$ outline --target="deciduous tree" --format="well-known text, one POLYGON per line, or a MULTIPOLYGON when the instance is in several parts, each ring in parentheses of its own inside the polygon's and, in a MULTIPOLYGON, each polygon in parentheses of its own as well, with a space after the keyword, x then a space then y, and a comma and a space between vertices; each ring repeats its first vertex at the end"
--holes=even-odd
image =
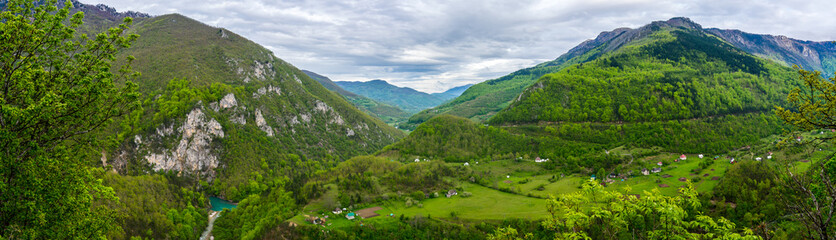
POLYGON ((70 14, 72 4, 69 0, 59 9, 55 0, 35 4, 34 1, 12 0, 7 2, 0 15, 0 236, 15 239, 38 239, 103 238, 105 233, 114 227, 112 210, 93 206, 96 200, 116 200, 113 190, 102 185, 100 175, 103 170, 84 161, 84 150, 97 142, 91 133, 138 105, 135 85, 128 81, 121 83, 116 82, 133 75, 128 65, 122 66, 117 76, 110 69, 118 50, 128 47, 137 36, 124 34, 131 18, 126 18, 123 24, 90 38, 78 32, 82 24, 83 13, 70 14))

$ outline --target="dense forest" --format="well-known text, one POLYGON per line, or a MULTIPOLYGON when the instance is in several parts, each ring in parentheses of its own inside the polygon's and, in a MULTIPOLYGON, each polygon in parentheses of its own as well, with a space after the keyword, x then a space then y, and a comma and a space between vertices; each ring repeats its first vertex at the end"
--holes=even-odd
POLYGON ((545 121, 554 122, 640 122, 711 117, 724 115, 771 111, 774 105, 781 104, 790 90, 799 85, 790 69, 751 56, 716 38, 695 31, 681 30, 659 30, 646 39, 624 47, 610 56, 564 69, 557 73, 546 75, 525 92, 507 108, 489 121, 495 124, 545 121))

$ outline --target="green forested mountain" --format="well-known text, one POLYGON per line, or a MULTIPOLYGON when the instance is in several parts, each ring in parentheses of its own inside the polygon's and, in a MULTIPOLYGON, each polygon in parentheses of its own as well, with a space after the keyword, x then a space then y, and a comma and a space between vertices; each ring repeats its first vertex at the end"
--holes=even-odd
POLYGON ((439 105, 445 101, 449 100, 449 95, 434 95, 418 91, 411 88, 392 85, 382 80, 373 80, 365 82, 358 82, 338 81, 334 83, 351 92, 385 103, 396 106, 408 112, 413 113, 432 107, 439 105))
POLYGON ((391 125, 396 125, 405 121, 410 115, 410 114, 397 107, 371 99, 367 97, 350 92, 342 88, 327 77, 305 70, 301 70, 307 75, 313 79, 316 80, 326 88, 339 94, 358 108, 368 114, 376 117, 391 125))
POLYGON ((796 64, 808 69, 817 70, 823 70, 827 76, 836 70, 833 66, 833 57, 836 52, 836 46, 831 42, 820 42, 802 41, 775 36, 750 34, 735 30, 704 29, 699 25, 686 18, 677 17, 666 21, 658 21, 636 29, 620 28, 610 31, 603 32, 594 39, 588 40, 571 49, 555 60, 539 64, 533 67, 520 70, 497 79, 490 80, 474 85, 459 97, 437 107, 423 111, 412 116, 408 122, 408 126, 414 126, 438 114, 450 114, 464 117, 479 121, 485 121, 501 110, 505 108, 529 86, 535 83, 541 77, 549 73, 553 73, 573 64, 581 63, 594 60, 623 46, 643 37, 660 28, 670 27, 692 29, 707 34, 714 35, 748 53, 778 61, 788 66, 796 64))
POLYGON ((132 167, 146 160, 157 163, 153 168, 157 170, 172 168, 181 171, 187 170, 183 162, 170 161, 184 157, 203 166, 191 168, 211 177, 217 165, 220 178, 232 177, 250 162, 276 154, 271 159, 281 159, 284 154, 296 154, 318 159, 339 159, 373 151, 401 137, 401 132, 359 111, 338 95, 330 91, 288 63, 277 58, 264 48, 242 37, 223 29, 213 28, 183 16, 174 14, 139 20, 131 30, 141 36, 133 46, 122 54, 136 57, 132 67, 143 74, 136 80, 140 89, 147 97, 144 102, 145 112, 140 114, 151 117, 156 121, 123 122, 135 136, 123 133, 120 138, 125 140, 115 155, 130 157, 109 159, 122 171, 131 172, 132 167), (190 158, 177 151, 183 147, 204 149, 204 154, 190 158), (200 147, 193 145, 201 143, 187 134, 190 127, 199 133, 203 130, 206 143, 200 147), (168 138, 186 140, 186 146, 164 144, 168 138), (206 164, 208 159, 217 159, 216 163, 206 164), (262 148, 267 151, 251 151, 262 148))
POLYGON ((546 121, 553 122, 635 122, 675 120, 757 112, 771 112, 775 105, 781 105, 790 90, 799 85, 791 69, 752 56, 717 38, 694 29, 673 28, 669 27, 656 30, 646 37, 637 39, 608 54, 604 54, 596 60, 566 68, 556 73, 546 75, 525 91, 507 108, 488 121, 496 124, 546 121))

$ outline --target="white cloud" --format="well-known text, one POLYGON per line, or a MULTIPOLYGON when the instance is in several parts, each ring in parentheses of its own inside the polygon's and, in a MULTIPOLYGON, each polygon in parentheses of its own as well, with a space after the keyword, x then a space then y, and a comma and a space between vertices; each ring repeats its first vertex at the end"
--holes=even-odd
POLYGON ((133 1, 111 0, 91 0, 84 3, 105 3, 120 11, 133 10, 158 15, 177 12, 214 26, 224 27, 265 46, 278 56, 295 65, 330 77, 335 80, 358 80, 385 79, 395 84, 432 92, 442 91, 450 87, 487 80, 557 57, 584 40, 594 38, 598 33, 621 27, 638 27, 651 22, 683 15, 706 27, 729 28, 755 33, 783 35, 799 39, 824 41, 836 39, 836 18, 832 18, 832 9, 836 9, 836 1, 824 0, 755 1, 741 0, 706 1, 692 0, 670 1, 646 0, 584 0, 486 1, 466 0, 456 1, 434 0, 394 1, 383 0, 317 1, 298 0, 282 1, 256 0, 229 1, 213 0, 137 0, 133 1))

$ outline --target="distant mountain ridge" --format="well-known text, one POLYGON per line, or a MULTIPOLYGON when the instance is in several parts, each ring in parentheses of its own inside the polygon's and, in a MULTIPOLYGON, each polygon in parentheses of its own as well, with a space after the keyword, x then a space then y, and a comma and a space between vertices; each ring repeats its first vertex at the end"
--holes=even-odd
POLYGON ((408 112, 413 113, 439 105, 450 99, 456 97, 455 93, 461 90, 463 86, 451 89, 443 93, 431 94, 419 91, 406 87, 399 87, 382 80, 377 79, 364 82, 336 81, 335 83, 344 89, 357 94, 362 95, 381 102, 396 106, 408 112))
POLYGON ((450 114, 467 118, 477 121, 485 121, 506 107, 528 87, 533 84, 543 75, 559 71, 565 67, 594 60, 654 31, 665 27, 683 29, 690 29, 715 36, 751 54, 778 61, 787 66, 796 64, 808 69, 823 71, 825 76, 831 76, 836 69, 836 43, 804 41, 778 36, 750 34, 737 30, 704 29, 698 24, 685 17, 677 17, 664 21, 656 21, 636 29, 622 28, 601 32, 596 38, 584 41, 556 59, 532 67, 519 70, 505 76, 479 83, 471 87, 460 96, 444 104, 411 116, 407 124, 413 127, 439 114, 450 114))
POLYGON ((307 70, 301 70, 306 74, 315 80, 316 80, 326 88, 343 96, 356 107, 365 112, 382 120, 388 124, 396 126, 405 121, 411 114, 395 106, 380 102, 364 96, 353 93, 344 89, 335 83, 330 78, 307 70))
POLYGON ((438 96, 444 98, 451 99, 459 96, 464 92, 470 87, 474 85, 475 84, 467 84, 465 85, 459 86, 451 88, 443 92, 439 93, 431 93, 431 95, 438 96))
POLYGON ((825 76, 832 77, 836 71, 836 42, 832 41, 824 41, 820 42, 795 39, 780 35, 776 36, 765 34, 754 34, 732 29, 725 29, 709 28, 704 30, 723 39, 735 46, 757 56, 781 62, 787 65, 798 65, 804 69, 820 71, 825 76))

